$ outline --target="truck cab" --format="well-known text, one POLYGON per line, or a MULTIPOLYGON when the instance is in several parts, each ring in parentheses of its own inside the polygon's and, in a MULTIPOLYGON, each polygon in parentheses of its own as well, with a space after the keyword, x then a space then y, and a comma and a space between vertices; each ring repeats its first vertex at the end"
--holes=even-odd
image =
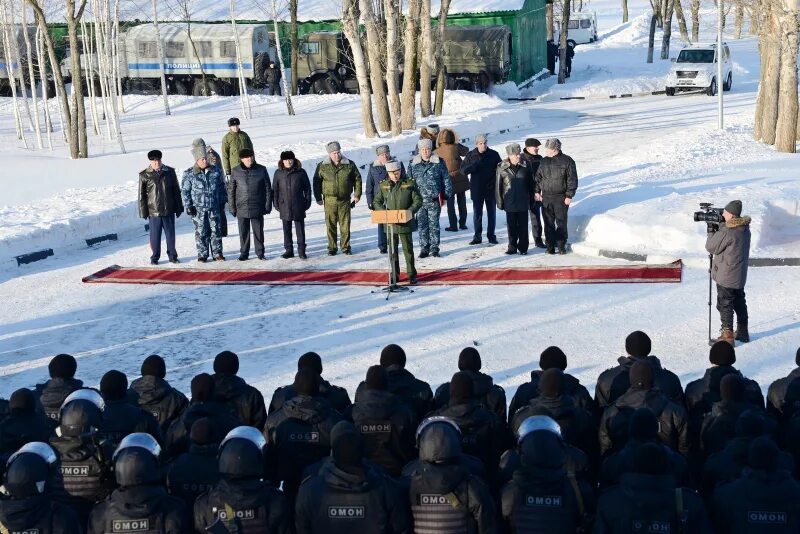
MULTIPOLYGON (((713 96, 717 93, 719 82, 717 78, 719 56, 716 43, 712 44, 694 44, 683 48, 673 62, 665 81, 665 93, 669 96, 673 96, 680 91, 704 89, 709 96, 713 96)), ((731 55, 727 43, 723 43, 722 49, 723 91, 729 91, 732 86, 732 70, 731 55)))
MULTIPOLYGON (((598 37, 598 30, 596 12, 573 12, 570 16, 567 35, 568 41, 573 47, 579 44, 587 44, 597 41, 598 37)), ((554 21, 554 41, 558 44, 560 36, 560 21, 554 21)))

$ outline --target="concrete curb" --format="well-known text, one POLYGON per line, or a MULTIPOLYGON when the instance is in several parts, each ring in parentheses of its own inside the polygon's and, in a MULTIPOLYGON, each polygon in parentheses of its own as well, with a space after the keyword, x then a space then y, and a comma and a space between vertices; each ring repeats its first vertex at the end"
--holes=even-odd
MULTIPOLYGON (((603 249, 580 243, 570 245, 574 252, 582 255, 591 256, 596 256, 652 264, 659 264, 671 262, 678 258, 673 256, 669 256, 654 254, 645 254, 603 249)), ((800 267, 800 258, 750 258, 748 264, 751 267, 772 267, 776 266, 795 267, 800 267)), ((687 258, 681 258, 685 266, 696 268, 708 268, 708 257, 689 257, 687 258)))

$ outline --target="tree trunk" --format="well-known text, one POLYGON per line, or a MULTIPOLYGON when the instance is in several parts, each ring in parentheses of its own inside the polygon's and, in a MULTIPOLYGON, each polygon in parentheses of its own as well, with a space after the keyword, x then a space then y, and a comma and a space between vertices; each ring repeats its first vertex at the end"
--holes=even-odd
POLYGON ((420 69, 420 113, 423 118, 432 114, 431 95, 431 83, 433 72, 433 49, 431 21, 431 0, 421 0, 421 10, 419 20, 421 37, 420 42, 421 46, 420 69))
POLYGON ((238 79, 240 98, 243 115, 248 119, 252 116, 248 93, 243 68, 243 54, 241 48, 235 14, 235 4, 234 0, 230 0, 229 7, 233 38, 235 46, 238 79))
POLYGON ((207 77, 203 63, 199 55, 196 44, 192 36, 191 29, 191 20, 186 12, 187 37, 190 43, 194 55, 200 67, 201 73, 201 81, 202 93, 205 97, 210 95, 207 77))
POLYGON ((623 23, 627 23, 629 19, 628 4, 628 0, 622 0, 622 21, 623 23))
POLYGON ((547 41, 552 41, 554 38, 554 20, 553 3, 546 3, 546 37, 547 41))
POLYGON ((744 19, 744 7, 743 0, 736 0, 735 5, 735 21, 734 36, 736 39, 740 39, 742 35, 744 19))
MULTIPOLYGON (((36 91, 36 80, 34 68, 34 56, 28 29, 27 12, 27 8, 24 3, 21 5, 22 11, 22 26, 27 56, 27 61, 34 119, 35 132, 38 150, 43 148, 43 141, 41 133, 40 121, 37 96, 36 91)), ((47 101, 44 99, 44 106, 47 107, 47 101)), ((42 79, 43 86, 47 80, 42 79)))
POLYGON ((118 52, 119 48, 119 6, 120 0, 115 0, 114 24, 112 36, 112 52, 114 60, 113 69, 116 82, 117 92, 118 112, 125 113, 124 101, 123 97, 122 78, 120 74, 120 57, 118 52))
POLYGON ((159 61, 160 80, 164 106, 164 111, 167 116, 171 115, 171 111, 169 105, 168 92, 165 72, 163 44, 160 35, 158 20, 157 0, 152 0, 153 14, 153 20, 156 36, 156 40, 157 54, 159 61))
POLYGON ((692 42, 698 42, 699 38, 700 12, 700 0, 691 0, 691 4, 692 34, 692 42))
POLYGON ((444 62, 444 53, 445 31, 450 4, 450 0, 441 0, 438 27, 438 36, 436 48, 436 59, 437 79, 435 96, 434 113, 437 116, 442 114, 443 110, 443 99, 446 82, 446 72, 444 62))
POLYGON ((85 59, 86 67, 84 70, 84 77, 88 94, 90 114, 92 121, 92 127, 95 135, 99 135, 100 131, 98 114, 97 110, 93 79, 93 60, 94 56, 91 41, 86 32, 86 23, 84 18, 80 21, 81 29, 81 36, 84 47, 82 51, 85 59))
POLYGON ((272 15, 276 44, 276 51, 278 58, 278 63, 282 74, 281 78, 283 87, 283 93, 287 109, 287 114, 294 117, 295 113, 291 97, 292 96, 291 81, 286 79, 285 72, 285 65, 281 45, 281 41, 278 24, 279 13, 277 0, 271 0, 273 17, 272 15))
POLYGON ((797 70, 798 48, 798 13, 796 9, 785 9, 781 11, 780 21, 782 50, 781 54, 779 82, 778 115, 776 129, 775 146, 779 152, 796 153, 798 121, 798 81, 797 70))
POLYGON ((402 134, 400 97, 398 93, 398 58, 397 54, 399 37, 398 18, 399 20, 399 4, 394 0, 384 0, 384 10, 386 18, 386 80, 388 91, 388 101, 390 114, 391 130, 393 137, 402 134))
POLYGON ((367 70, 367 65, 359 36, 358 29, 359 14, 358 9, 358 0, 345 0, 343 8, 343 31, 351 46, 352 57, 359 89, 361 105, 361 114, 365 135, 370 138, 378 136, 373 118, 369 78, 367 70))
POLYGON ((567 53, 568 29, 570 17, 570 0, 563 0, 560 37, 559 42, 559 65, 558 84, 564 84, 566 81, 567 68, 566 63, 567 53))
MULTIPOLYGON (((2 25, 3 49, 5 68, 11 91, 12 97, 12 106, 14 117, 15 127, 18 139, 22 140, 24 148, 29 148, 25 137, 21 114, 19 110, 19 104, 16 91, 16 82, 14 81, 13 58, 10 53, 12 40, 16 40, 16 28, 8 23, 6 4, 4 0, 0 6, 2 9, 2 25)), ((19 64, 17 68, 22 68, 19 64)))
POLYGON ((674 0, 674 6, 676 18, 677 19, 681 38, 685 43, 690 43, 690 38, 688 32, 686 21, 684 13, 682 6, 682 0, 674 0))
POLYGON ((656 26, 656 22, 657 16, 654 12, 651 17, 649 33, 647 63, 653 63, 654 47, 654 43, 656 26))
POLYGON ((297 71, 299 58, 298 22, 297 18, 298 0, 289 0, 290 22, 290 37, 291 55, 290 59, 291 63, 291 88, 292 94, 297 94, 298 88, 298 78, 297 71))
POLYGON ((417 52, 416 40, 418 36, 418 29, 420 10, 420 0, 408 0, 408 14, 406 18, 406 26, 404 40, 404 65, 402 95, 401 103, 402 107, 402 126, 403 130, 416 128, 416 108, 415 104, 416 88, 417 52))
POLYGON ((369 67, 369 73, 375 108, 378 118, 378 127, 380 131, 390 131, 391 125, 387 96, 384 87, 384 79, 381 52, 381 39, 375 14, 371 0, 359 0, 360 9, 366 30, 366 44, 369 67))
POLYGON ((13 29, 14 39, 10 42, 12 59, 19 66, 16 70, 21 94, 21 102, 23 103, 30 133, 34 133, 34 127, 32 115, 28 100, 27 88, 25 78, 25 62, 22 57, 19 47, 19 41, 16 36, 16 32, 21 30, 16 22, 16 16, 14 8, 13 1, 10 1, 10 16, 9 27, 13 29))
POLYGON ((667 11, 665 16, 664 33, 663 31, 661 54, 661 59, 664 60, 669 59, 673 12, 674 2, 679 0, 666 0, 667 4, 667 11))
POLYGON ((70 150, 72 158, 88 158, 88 143, 86 127, 86 114, 83 90, 81 82, 80 49, 78 37, 78 25, 82 17, 86 3, 83 2, 76 13, 75 0, 67 0, 67 23, 70 48, 72 52, 70 56, 71 64, 73 106, 72 119, 70 125, 71 129, 70 142, 70 150))
POLYGON ((779 30, 776 23, 776 8, 772 7, 769 14, 765 19, 762 30, 765 35, 762 52, 765 56, 765 63, 761 81, 759 85, 760 116, 756 117, 756 121, 760 121, 759 138, 764 142, 771 145, 775 143, 776 129, 778 117, 778 103, 780 83, 779 75, 781 47, 779 37, 779 30))
POLYGON ((46 59, 44 53, 44 47, 41 28, 37 24, 36 39, 36 55, 40 79, 42 84, 42 96, 44 113, 45 129, 47 136, 47 141, 49 150, 53 150, 52 139, 52 135, 53 127, 49 110, 49 102, 48 85, 46 73, 46 59))

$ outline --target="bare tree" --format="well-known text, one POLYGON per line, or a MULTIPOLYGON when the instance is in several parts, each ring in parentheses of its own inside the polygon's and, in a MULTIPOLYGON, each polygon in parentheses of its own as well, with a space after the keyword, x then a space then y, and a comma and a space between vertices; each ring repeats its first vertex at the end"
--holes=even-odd
POLYGON ((764 7, 759 47, 762 61, 761 78, 756 105, 756 114, 754 122, 754 137, 770 145, 775 143, 776 130, 778 115, 778 99, 780 87, 780 81, 779 76, 781 47, 779 37, 777 33, 778 27, 777 9, 774 0, 763 0, 764 7))
POLYGON ((172 6, 172 10, 186 25, 187 38, 192 48, 192 52, 198 64, 201 74, 201 94, 206 96, 210 95, 208 80, 204 65, 199 53, 197 46, 192 34, 192 21, 195 8, 195 0, 176 0, 176 4, 172 6))
MULTIPOLYGON (((276 46, 276 52, 281 73, 285 72, 285 67, 278 24, 278 21, 284 17, 285 7, 280 0, 269 0, 269 5, 261 4, 262 10, 273 22, 276 46)), ((296 115, 291 97, 292 93, 291 86, 291 82, 282 74, 281 78, 283 94, 287 108, 287 114, 291 116, 296 115)))
MULTIPOLYGON (((34 68, 34 59, 33 50, 31 44, 27 15, 28 10, 24 3, 21 5, 22 11, 22 30, 26 49, 28 70, 31 93, 36 140, 38 149, 43 149, 43 142, 41 133, 39 113, 36 89, 36 80, 34 68)), ((47 104, 45 99, 44 105, 46 108, 47 104)))
POLYGON ((781 37, 781 53, 778 102, 779 106, 775 138, 775 147, 779 152, 796 153, 798 122, 798 79, 797 70, 798 48, 798 14, 799 16, 797 0, 783 0, 778 21, 781 37))
POLYGON ((291 88, 292 94, 297 94, 298 90, 298 82, 297 67, 299 60, 298 22, 297 18, 298 0, 289 0, 290 22, 290 37, 291 55, 290 59, 291 65, 291 88))
POLYGON ((685 42, 690 42, 686 21, 682 5, 682 0, 673 0, 676 17, 678 22, 681 39, 685 42))
POLYGON ((446 71, 444 63, 444 54, 445 32, 446 25, 450 4, 450 0, 441 0, 439 17, 438 22, 438 34, 436 44, 436 54, 435 58, 437 79, 436 88, 434 110, 434 115, 441 115, 443 111, 443 100, 446 81, 446 71))
POLYGON ((570 16, 570 0, 563 0, 562 5, 561 21, 560 25, 559 42, 559 48, 560 52, 559 57, 559 65, 558 84, 562 84, 566 83, 567 67, 566 65, 567 61, 568 31, 570 16))
POLYGON ((350 44, 355 71, 358 84, 361 103, 361 115, 366 137, 378 137, 373 118, 369 79, 366 62, 359 34, 358 22, 360 17, 358 6, 358 0, 345 0, 343 4, 343 13, 342 20, 344 33, 350 44))
POLYGON ((246 82, 243 67, 243 58, 236 21, 234 0, 230 0, 229 6, 233 37, 235 48, 238 75, 238 79, 240 98, 243 114, 248 119, 252 116, 246 82))
POLYGON ((372 4, 372 0, 359 0, 359 5, 367 36, 366 42, 370 79, 374 101, 374 105, 378 118, 378 127, 380 131, 389 131, 391 127, 390 117, 387 97, 384 87, 383 65, 381 52, 383 48, 381 34, 372 4))
POLYGON ((386 80, 388 91, 388 102, 390 114, 391 128, 392 135, 395 136, 402 134, 400 97, 398 93, 398 55, 399 29, 398 25, 399 15, 399 2, 395 0, 383 0, 387 26, 386 37, 386 80))
MULTIPOLYGON (((17 137, 23 141, 23 145, 27 150, 28 146, 25 136, 23 124, 16 92, 16 83, 14 79, 13 59, 10 53, 12 46, 12 40, 16 42, 16 31, 14 27, 9 25, 8 20, 6 1, 2 0, 1 7, 2 15, 3 51, 6 71, 11 89, 15 124, 17 137)), ((18 63, 18 68, 22 68, 18 63)))
POLYGON ((431 95, 431 83, 433 72, 433 50, 431 20, 431 0, 421 0, 421 7, 419 20, 421 37, 420 42, 420 53, 421 55, 419 65, 420 87, 420 113, 422 117, 426 117, 432 114, 431 95))
POLYGON ((628 0, 622 0, 622 21, 623 23, 627 23, 629 19, 628 2, 628 0))
POLYGON ((408 0, 408 14, 405 20, 404 49, 403 82, 401 103, 402 125, 402 129, 414 129, 416 122, 416 108, 415 104, 417 63, 417 49, 416 42, 419 30, 420 0, 408 0))
POLYGON ((167 116, 171 115, 171 112, 169 104, 167 84, 166 79, 164 62, 165 60, 163 47, 163 43, 161 39, 159 25, 158 21, 159 17, 158 15, 157 0, 152 0, 153 16, 153 24, 155 29, 157 54, 159 60, 160 80, 164 106, 164 111, 167 116))
POLYGON ((654 47, 655 34, 657 22, 658 15, 654 12, 651 16, 649 31, 648 46, 647 63, 653 63, 654 47))
MULTIPOLYGON (((554 36, 554 2, 547 2, 546 5, 546 39, 549 41, 553 40, 554 36)), ((624 21, 627 22, 627 20, 624 21)))
POLYGON ((37 26, 35 41, 36 41, 36 55, 39 72, 39 76, 42 86, 42 96, 44 113, 45 127, 47 137, 48 147, 51 151, 53 149, 52 140, 52 135, 53 127, 50 115, 48 101, 49 97, 48 90, 48 82, 46 74, 46 59, 44 53, 44 46, 41 34, 41 28, 37 26))
POLYGON ((665 16, 664 29, 662 37, 661 58, 662 60, 669 59, 672 28, 672 21, 675 2, 680 0, 664 0, 667 5, 667 10, 665 16))
POLYGON ((691 15, 692 25, 692 35, 691 42, 698 42, 699 38, 700 22, 700 0, 690 0, 691 15))

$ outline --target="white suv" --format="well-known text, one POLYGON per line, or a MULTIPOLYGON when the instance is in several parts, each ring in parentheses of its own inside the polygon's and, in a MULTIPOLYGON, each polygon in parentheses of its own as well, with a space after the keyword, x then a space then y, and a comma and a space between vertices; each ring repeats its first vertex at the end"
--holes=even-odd
MULTIPOLYGON (((678 91, 704 89, 709 96, 714 96, 718 91, 717 68, 717 44, 694 44, 682 49, 677 58, 673 59, 673 63, 667 76, 665 89, 666 95, 672 96, 678 91)), ((723 42, 723 91, 729 91, 732 86, 732 72, 730 54, 727 44, 723 42)))

